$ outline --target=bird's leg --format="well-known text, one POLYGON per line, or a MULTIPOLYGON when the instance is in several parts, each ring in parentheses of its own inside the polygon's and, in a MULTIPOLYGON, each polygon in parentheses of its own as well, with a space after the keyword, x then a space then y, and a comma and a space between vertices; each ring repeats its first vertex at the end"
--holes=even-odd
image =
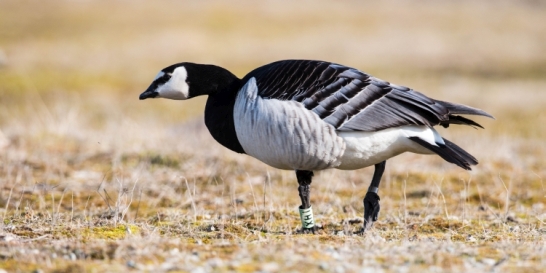
POLYGON ((296 170, 296 174, 299 186, 298 187, 299 194, 302 204, 299 208, 300 216, 302 223, 302 233, 314 233, 316 229, 313 216, 312 208, 310 202, 310 185, 312 181, 313 173, 314 172, 310 171, 296 170))
POLYGON ((372 226, 373 222, 377 221, 378 215, 380 209, 380 205, 379 203, 380 199, 378 195, 378 189, 386 164, 386 160, 375 165, 375 169, 372 181, 369 187, 366 195, 363 200, 364 206, 364 220, 363 233, 372 226))

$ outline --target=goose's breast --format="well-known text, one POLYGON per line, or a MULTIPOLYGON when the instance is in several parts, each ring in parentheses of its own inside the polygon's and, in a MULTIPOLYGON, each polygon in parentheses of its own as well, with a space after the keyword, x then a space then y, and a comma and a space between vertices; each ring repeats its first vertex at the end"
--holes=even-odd
POLYGON ((284 101, 273 99, 265 99, 258 96, 256 82, 252 79, 239 91, 234 108, 234 121, 237 137, 246 153, 271 166, 282 169, 301 170, 317 170, 335 167, 340 164, 340 159, 345 149, 345 144, 342 138, 338 136, 334 127, 324 122, 314 113, 304 108, 300 103, 293 101, 284 101))

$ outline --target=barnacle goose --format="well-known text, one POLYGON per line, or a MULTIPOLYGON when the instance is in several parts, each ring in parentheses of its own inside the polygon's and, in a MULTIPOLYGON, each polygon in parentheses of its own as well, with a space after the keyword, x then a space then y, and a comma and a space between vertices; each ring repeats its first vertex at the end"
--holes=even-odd
POLYGON ((386 82, 353 68, 329 62, 306 60, 284 60, 265 65, 254 70, 241 79, 222 67, 184 62, 172 65, 160 71, 146 91, 139 96, 140 100, 151 98, 165 98, 177 100, 184 100, 203 95, 209 95, 205 109, 205 123, 212 136, 221 144, 234 152, 247 154, 271 166, 282 169, 295 170, 301 202, 300 211, 303 232, 314 232, 315 228, 310 201, 310 186, 314 171, 332 168, 352 170, 375 165, 375 171, 364 201, 364 231, 377 219, 380 207, 378 189, 387 159, 405 152, 424 154, 437 154, 445 160, 467 170, 478 162, 474 157, 455 144, 440 136, 433 126, 447 127, 451 124, 462 124, 484 128, 459 114, 493 117, 484 111, 463 105, 432 99, 412 89, 386 82))

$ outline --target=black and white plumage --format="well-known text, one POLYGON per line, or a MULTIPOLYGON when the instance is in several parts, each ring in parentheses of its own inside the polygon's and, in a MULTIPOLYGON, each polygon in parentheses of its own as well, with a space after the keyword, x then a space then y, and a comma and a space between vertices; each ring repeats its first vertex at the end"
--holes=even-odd
POLYGON ((477 115, 493 117, 482 110, 462 105, 432 99, 412 89, 392 84, 378 79, 356 69, 328 62, 301 60, 283 60, 259 67, 240 79, 228 71, 218 66, 189 63, 181 63, 170 66, 159 72, 149 88, 140 95, 140 99, 159 97, 184 100, 201 95, 209 95, 205 111, 205 123, 213 137, 222 145, 236 152, 250 155, 273 167, 296 170, 303 209, 309 205, 309 186, 312 176, 312 171, 333 168, 349 170, 375 165, 376 169, 369 192, 364 200, 365 207, 365 222, 369 224, 376 219, 379 208, 377 189, 387 159, 404 152, 427 154, 437 154, 447 161, 467 170, 478 163, 474 157, 453 143, 441 137, 433 127, 437 125, 447 127, 451 124, 460 124, 481 127, 478 123, 458 115, 477 115))

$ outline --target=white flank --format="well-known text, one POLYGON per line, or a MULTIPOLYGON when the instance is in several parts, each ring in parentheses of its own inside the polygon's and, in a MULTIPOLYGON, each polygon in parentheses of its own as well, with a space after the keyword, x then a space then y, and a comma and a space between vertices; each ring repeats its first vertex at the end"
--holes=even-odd
POLYGON ((236 99, 234 110, 234 120, 237 137, 245 152, 249 155, 254 157, 271 166, 282 169, 299 170, 317 170, 335 167, 340 164, 339 159, 343 153, 345 146, 342 139, 338 137, 334 127, 321 120, 315 113, 304 108, 303 104, 293 101, 282 101, 275 99, 264 99, 257 95, 258 91, 255 78, 251 78, 239 92, 236 99))
POLYGON ((338 135, 343 138, 346 144, 346 149, 341 159, 341 164, 337 167, 338 169, 351 170, 367 167, 378 163, 405 152, 411 152, 421 154, 432 154, 434 153, 415 142, 409 139, 409 137, 418 137, 432 144, 437 146, 437 143, 444 144, 443 140, 435 129, 425 126, 409 125, 393 128, 391 128, 375 132, 338 132, 338 135))
MULTIPOLYGON (((183 100, 188 99, 189 95, 189 86, 186 81, 187 77, 187 70, 182 66, 175 68, 172 74, 170 79, 164 84, 158 87, 156 90, 158 92, 158 96, 164 98, 176 100, 183 100)), ((156 77, 156 79, 162 76, 158 75, 164 72, 160 72, 156 77)))

